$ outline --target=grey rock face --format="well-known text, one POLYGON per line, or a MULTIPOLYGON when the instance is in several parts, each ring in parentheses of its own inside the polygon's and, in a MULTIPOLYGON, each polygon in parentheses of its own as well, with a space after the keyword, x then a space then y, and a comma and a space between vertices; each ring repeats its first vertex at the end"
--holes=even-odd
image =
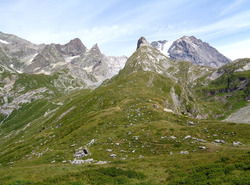
POLYGON ((60 53, 62 53, 66 55, 73 56, 79 55, 86 52, 87 50, 87 49, 83 44, 79 38, 76 38, 72 40, 68 43, 64 45, 56 44, 55 46, 60 53))
POLYGON ((137 48, 138 50, 141 46, 145 45, 149 45, 149 44, 145 38, 146 37, 142 37, 138 40, 137 44, 137 48))
POLYGON ((151 45, 159 50, 164 54, 172 59, 177 60, 189 61, 197 65, 202 65, 209 66, 214 68, 218 68, 223 65, 228 63, 232 61, 220 53, 214 48, 212 47, 207 43, 202 41, 203 40, 198 39, 193 36, 185 36, 178 39, 175 41, 170 45, 170 43, 164 40, 162 41, 155 41, 151 43, 151 45))
POLYGON ((217 68, 221 66, 230 62, 231 60, 227 58, 220 53, 214 48, 212 47, 207 43, 203 42, 199 39, 198 39, 193 36, 189 37, 185 36, 175 41, 169 49, 168 51, 171 59, 188 61, 192 62, 197 65, 204 65, 209 66, 215 68, 217 68))

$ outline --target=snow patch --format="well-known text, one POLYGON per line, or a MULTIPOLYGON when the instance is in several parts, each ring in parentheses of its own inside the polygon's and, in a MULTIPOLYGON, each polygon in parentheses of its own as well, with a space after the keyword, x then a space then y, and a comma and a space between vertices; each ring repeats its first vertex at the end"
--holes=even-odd
POLYGON ((30 65, 34 59, 38 54, 39 53, 35 53, 35 54, 28 57, 27 58, 25 61, 26 61, 26 65, 30 65))
POLYGON ((169 41, 163 42, 157 41, 157 45, 155 45, 153 46, 166 56, 169 57, 169 52, 168 51, 171 46, 173 43, 173 41, 169 41))
POLYGON ((4 44, 10 44, 10 43, 4 40, 1 40, 0 38, 0 42, 4 44))
POLYGON ((78 55, 70 57, 65 57, 65 62, 68 63, 72 61, 73 59, 81 57, 79 56, 81 55, 78 55))

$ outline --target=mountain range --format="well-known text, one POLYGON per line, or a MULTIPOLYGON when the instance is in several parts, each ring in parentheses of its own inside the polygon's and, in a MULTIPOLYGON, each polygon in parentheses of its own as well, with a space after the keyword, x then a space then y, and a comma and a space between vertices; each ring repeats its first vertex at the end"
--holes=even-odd
POLYGON ((231 61, 222 55, 215 49, 195 37, 183 37, 169 45, 167 41, 160 41, 149 43, 143 36, 138 40, 136 51, 129 57, 108 57, 102 54, 97 45, 88 50, 79 39, 75 39, 64 45, 55 44, 45 45, 36 45, 15 36, 1 33, 0 42, 0 141, 0 183, 5 184, 190 184, 230 184, 247 184, 249 180, 249 123, 249 111, 250 89, 250 59, 240 59, 231 61))

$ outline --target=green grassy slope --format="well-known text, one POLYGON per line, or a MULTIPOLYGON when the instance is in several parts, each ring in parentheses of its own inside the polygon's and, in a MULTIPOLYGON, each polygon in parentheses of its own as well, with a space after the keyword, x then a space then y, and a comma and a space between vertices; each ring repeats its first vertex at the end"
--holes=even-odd
POLYGON ((195 91, 200 98, 203 104, 207 106, 208 111, 212 112, 210 118, 215 118, 224 119, 236 110, 242 107, 246 106, 248 100, 250 100, 250 71, 248 70, 241 71, 242 66, 250 63, 250 59, 241 59, 223 66, 216 71, 220 76, 214 80, 209 81, 208 85, 203 85, 201 81, 194 87, 195 91))
MULTIPOLYGON (((249 125, 223 122, 216 120, 198 120, 193 117, 206 112, 207 103, 202 104, 202 100, 195 96, 196 89, 189 89, 194 81, 198 84, 200 79, 194 79, 189 76, 188 71, 194 71, 198 72, 198 68, 191 66, 185 67, 185 62, 177 64, 170 60, 159 59, 160 67, 153 62, 141 65, 137 62, 149 60, 151 55, 160 58, 156 50, 149 54, 142 53, 143 48, 136 51, 128 61, 124 69, 119 74, 92 91, 82 90, 66 96, 56 97, 48 101, 35 101, 22 107, 19 111, 14 112, 0 127, 0 183, 5 184, 210 184, 246 184, 250 182, 249 169, 250 156, 249 147, 250 141, 249 136, 249 125), (73 165, 69 162, 74 160, 76 151, 80 150, 87 147, 88 155, 77 160, 94 159, 90 164, 73 165), (106 161, 106 164, 95 164, 101 161, 106 161), (233 145, 234 142, 241 142, 238 146, 233 145), (183 72, 177 71, 180 65, 183 72), (171 65, 168 68, 168 61, 171 65)), ((208 75, 212 72, 203 67, 201 78, 208 75)))

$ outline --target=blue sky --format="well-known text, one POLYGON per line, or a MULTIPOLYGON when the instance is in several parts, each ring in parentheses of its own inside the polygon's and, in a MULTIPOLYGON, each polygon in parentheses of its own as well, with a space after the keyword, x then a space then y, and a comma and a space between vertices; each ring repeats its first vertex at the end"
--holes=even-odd
POLYGON ((125 55, 129 56, 135 51, 137 41, 140 36, 144 36, 148 41, 161 40, 168 40, 173 41, 185 35, 189 36, 192 35, 208 43, 217 49, 226 56, 232 59, 250 57, 250 0, 0 0, 0 31, 13 34, 38 44, 43 43, 59 43, 63 44, 76 37, 80 38, 85 46, 90 48, 97 42, 102 52, 106 55, 125 55))

